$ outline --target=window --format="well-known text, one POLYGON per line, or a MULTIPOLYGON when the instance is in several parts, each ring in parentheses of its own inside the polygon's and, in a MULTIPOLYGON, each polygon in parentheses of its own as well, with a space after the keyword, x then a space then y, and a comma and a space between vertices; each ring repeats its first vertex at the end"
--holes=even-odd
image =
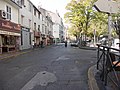
POLYGON ((22 14, 21 16, 21 24, 23 24, 24 20, 24 16, 22 14))
POLYGON ((42 33, 44 33, 44 24, 42 24, 42 33))
POLYGON ((44 17, 42 15, 42 21, 44 21, 44 17))
POLYGON ((45 34, 47 34, 47 26, 45 26, 45 34))
POLYGON ((31 29, 31 20, 29 18, 29 26, 31 29))
POLYGON ((32 7, 30 3, 29 4, 29 11, 31 12, 32 11, 32 7))
POLYGON ((40 25, 38 25, 38 31, 40 31, 40 25))
POLYGON ((38 17, 40 20, 40 12, 38 12, 38 17))
POLYGON ((21 3, 24 7, 24 0, 21 0, 21 3))
POLYGON ((34 9, 34 14, 36 17, 36 9, 34 9))
POLYGON ((11 7, 7 6, 6 7, 7 19, 11 20, 11 7))
POLYGON ((34 23, 34 30, 36 30, 36 23, 34 23))

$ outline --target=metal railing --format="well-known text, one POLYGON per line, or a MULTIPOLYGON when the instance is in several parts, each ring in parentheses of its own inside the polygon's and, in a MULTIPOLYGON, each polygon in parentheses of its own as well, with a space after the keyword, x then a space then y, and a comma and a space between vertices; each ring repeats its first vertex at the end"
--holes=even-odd
POLYGON ((116 88, 120 90, 120 50, 118 49, 113 48, 106 46, 98 44, 97 43, 98 48, 97 55, 97 70, 99 70, 101 72, 100 75, 101 80, 103 81, 106 86, 110 80, 111 83, 112 81, 112 83, 116 88))

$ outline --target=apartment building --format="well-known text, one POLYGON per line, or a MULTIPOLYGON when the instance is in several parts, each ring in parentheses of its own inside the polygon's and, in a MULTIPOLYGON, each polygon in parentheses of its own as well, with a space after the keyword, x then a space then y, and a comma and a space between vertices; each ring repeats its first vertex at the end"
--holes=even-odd
POLYGON ((0 53, 9 52, 14 50, 18 50, 19 48, 20 42, 19 44, 20 40, 20 33, 21 27, 19 23, 19 17, 18 19, 19 15, 19 9, 21 8, 21 4, 20 0, 0 0, 0 53))
POLYGON ((40 24, 42 24, 41 13, 32 3, 30 0, 23 0, 22 7, 20 10, 20 23, 22 28, 21 29, 21 50, 30 48, 32 47, 32 43, 33 41, 35 42, 35 46, 38 46, 40 44, 41 36, 41 30, 40 30, 42 25, 40 24))
POLYGON ((52 18, 49 14, 48 11, 42 8, 39 8, 40 12, 41 10, 42 18, 42 29, 41 34, 42 32, 41 36, 42 34, 42 39, 45 45, 51 45, 49 44, 53 43, 53 32, 52 34, 53 30, 53 25, 52 18))
MULTIPOLYGON (((8 52, 17 50, 21 50, 28 49, 32 47, 32 41, 34 41, 36 46, 38 46, 40 43, 40 41, 44 41, 44 45, 51 45, 49 44, 53 43, 53 24, 52 17, 48 11, 42 8, 36 8, 30 0, 0 0, 0 53, 8 52)), ((62 30, 62 26, 60 27, 58 28, 62 30)))
POLYGON ((47 32, 48 30, 47 35, 47 44, 49 45, 53 43, 53 38, 54 40, 53 33, 53 25, 52 18, 47 10, 47 17, 46 15, 47 21, 47 32))
POLYGON ((64 37, 65 33, 64 35, 64 28, 65 30, 62 19, 59 14, 58 12, 54 13, 50 11, 49 12, 50 16, 52 17, 53 27, 53 33, 54 39, 56 43, 59 42, 63 42, 65 38, 64 39, 65 35, 64 37))
POLYGON ((21 37, 20 46, 20 50, 27 49, 31 47, 31 41, 32 27, 32 12, 33 14, 32 10, 33 6, 32 8, 32 3, 31 3, 27 0, 22 0, 22 8, 20 9, 19 16, 19 22, 21 25, 21 37))
POLYGON ((41 33, 42 29, 41 31, 42 23, 42 16, 40 10, 37 9, 39 8, 36 8, 33 4, 33 11, 34 9, 33 16, 33 30, 35 43, 37 46, 39 45, 41 40, 42 40, 41 33))

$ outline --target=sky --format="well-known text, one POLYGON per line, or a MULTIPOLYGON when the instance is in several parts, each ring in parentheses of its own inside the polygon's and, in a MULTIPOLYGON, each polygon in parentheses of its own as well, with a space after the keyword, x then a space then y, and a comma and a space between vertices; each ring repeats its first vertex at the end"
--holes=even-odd
POLYGON ((37 8, 39 4, 42 8, 43 8, 50 11, 55 12, 56 12, 57 9, 57 11, 60 15, 62 18, 63 19, 64 19, 64 15, 66 11, 65 8, 67 4, 68 3, 72 0, 30 0, 37 8))

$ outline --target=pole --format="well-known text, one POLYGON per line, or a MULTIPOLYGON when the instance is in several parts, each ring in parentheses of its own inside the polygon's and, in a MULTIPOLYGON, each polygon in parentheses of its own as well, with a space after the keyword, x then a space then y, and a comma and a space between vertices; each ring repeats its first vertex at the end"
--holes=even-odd
POLYGON ((108 46, 111 46, 111 20, 112 18, 110 12, 108 15, 108 46))
POLYGON ((96 45, 96 30, 94 28, 94 48, 96 45))

